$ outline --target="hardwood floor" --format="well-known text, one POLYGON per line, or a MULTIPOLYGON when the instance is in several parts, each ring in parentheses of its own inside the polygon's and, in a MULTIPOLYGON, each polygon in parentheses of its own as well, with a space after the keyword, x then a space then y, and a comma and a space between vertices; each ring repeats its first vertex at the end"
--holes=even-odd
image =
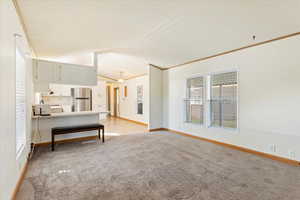
POLYGON ((105 127, 105 135, 113 135, 111 136, 118 135, 127 135, 132 134, 143 133, 148 132, 148 127, 146 126, 135 123, 125 120, 118 118, 113 117, 109 117, 109 118, 100 121, 105 127))

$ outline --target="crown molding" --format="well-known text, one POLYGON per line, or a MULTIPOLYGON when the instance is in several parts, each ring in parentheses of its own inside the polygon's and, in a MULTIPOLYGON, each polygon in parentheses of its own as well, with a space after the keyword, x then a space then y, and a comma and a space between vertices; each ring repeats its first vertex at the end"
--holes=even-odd
POLYGON ((17 1, 18 0, 12 0, 13 3, 17 14, 20 21, 20 23, 24 32, 26 38, 31 50, 35 57, 37 56, 37 54, 35 50, 29 37, 29 35, 23 19, 23 17, 21 13, 19 5, 17 1))
MULTIPOLYGON (((128 78, 125 79, 123 79, 127 81, 128 80, 140 77, 145 76, 149 75, 147 74, 149 73, 144 73, 146 74, 143 74, 132 76, 128 78)), ((98 75, 100 74, 96 75, 100 78, 108 79, 116 82, 119 80, 103 75, 98 75)))
POLYGON ((193 63, 202 61, 206 60, 220 56, 233 53, 239 51, 250 48, 262 45, 273 42, 280 40, 281 40, 292 37, 299 35, 300 35, 300 32, 295 32, 297 33, 294 33, 282 36, 268 40, 260 42, 245 46, 235 49, 223 52, 209 56, 201 58, 200 58, 193 60, 180 64, 172 66, 170 66, 164 69, 165 70, 167 70, 183 66, 193 63))
POLYGON ((145 76, 147 76, 149 74, 147 73, 143 74, 142 74, 130 77, 124 80, 128 80, 140 77, 145 76))
POLYGON ((148 64, 151 66, 161 70, 166 70, 166 68, 163 68, 159 66, 152 64, 148 64))
POLYGON ((98 75, 100 74, 96 75, 100 78, 103 78, 108 79, 114 81, 119 81, 117 80, 112 78, 104 75, 98 75))

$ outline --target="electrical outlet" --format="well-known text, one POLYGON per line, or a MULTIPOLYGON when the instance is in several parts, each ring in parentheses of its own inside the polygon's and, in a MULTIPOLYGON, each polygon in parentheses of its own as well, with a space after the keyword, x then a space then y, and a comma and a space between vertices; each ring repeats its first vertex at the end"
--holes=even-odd
POLYGON ((289 156, 291 159, 295 159, 296 158, 296 154, 295 151, 291 150, 288 151, 289 156))

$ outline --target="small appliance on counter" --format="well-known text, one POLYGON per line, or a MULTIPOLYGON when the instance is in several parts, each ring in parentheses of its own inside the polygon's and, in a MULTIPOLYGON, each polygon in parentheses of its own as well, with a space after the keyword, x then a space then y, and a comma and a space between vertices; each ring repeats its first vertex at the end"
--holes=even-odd
POLYGON ((51 112, 51 110, 50 105, 46 104, 35 104, 37 105, 33 105, 33 114, 36 116, 50 116, 51 112))

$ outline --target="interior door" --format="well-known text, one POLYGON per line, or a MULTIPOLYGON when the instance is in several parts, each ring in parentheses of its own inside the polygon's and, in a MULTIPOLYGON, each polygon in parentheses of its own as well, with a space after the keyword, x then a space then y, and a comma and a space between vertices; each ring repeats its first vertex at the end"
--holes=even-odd
POLYGON ((119 116, 119 88, 114 88, 114 116, 117 117, 119 116))
POLYGON ((107 87, 107 110, 110 114, 111 112, 111 87, 109 84, 107 87))

